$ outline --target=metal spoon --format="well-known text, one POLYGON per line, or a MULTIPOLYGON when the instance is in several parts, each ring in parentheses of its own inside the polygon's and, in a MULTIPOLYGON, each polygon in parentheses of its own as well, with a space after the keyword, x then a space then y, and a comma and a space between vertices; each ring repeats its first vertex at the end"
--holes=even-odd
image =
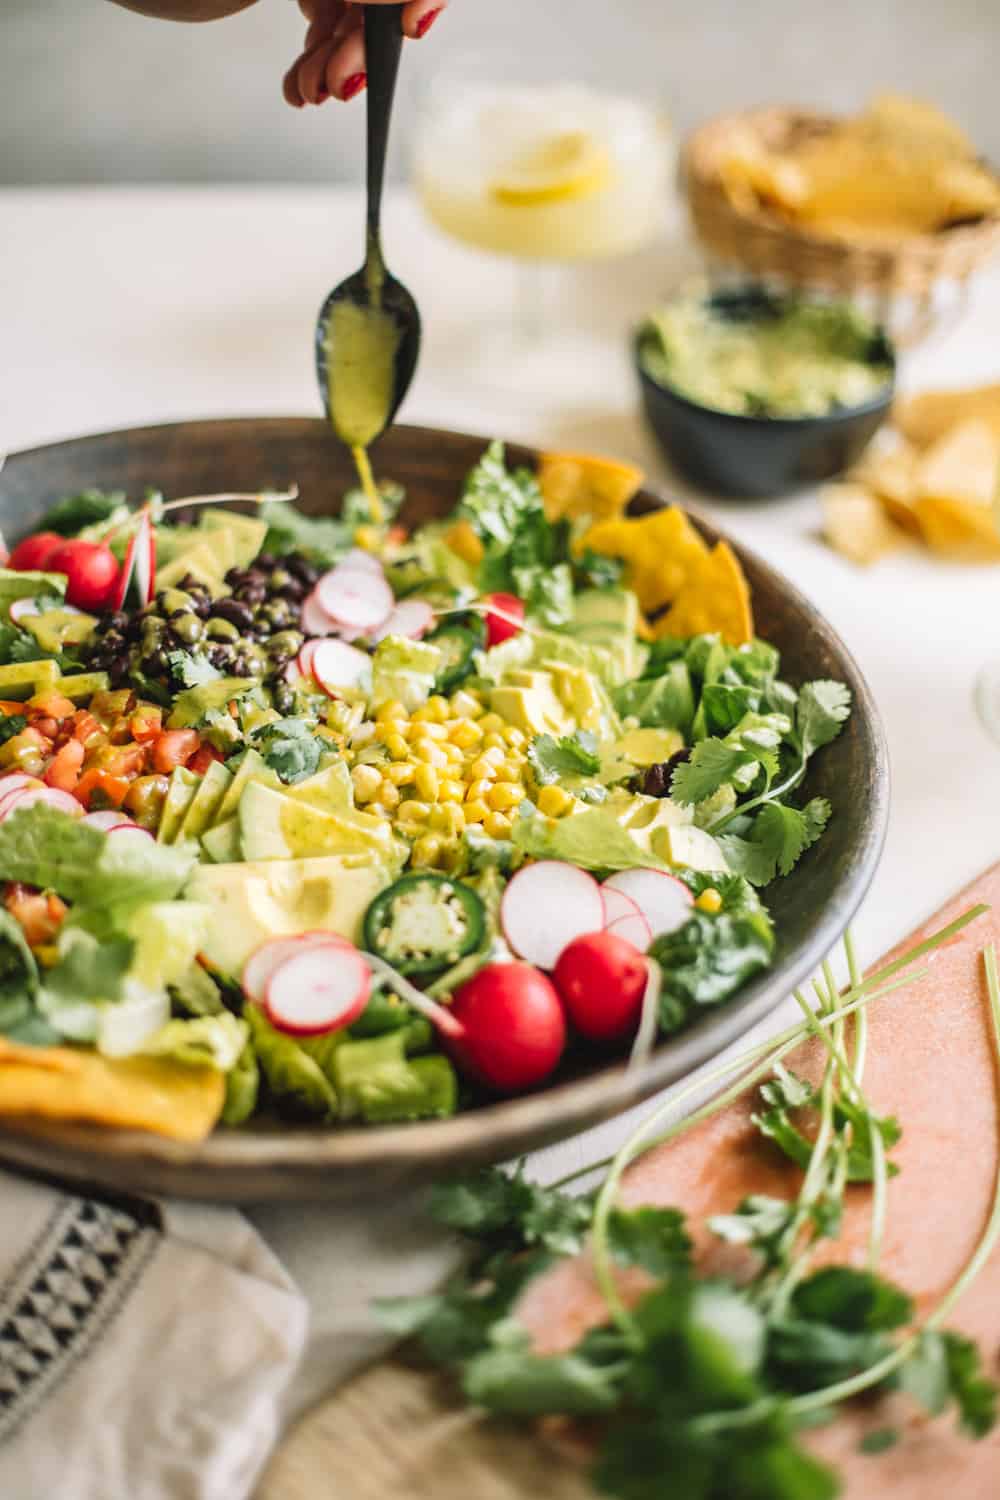
POLYGON ((390 424, 411 383, 419 353, 421 334, 420 314, 411 293, 386 269, 380 238, 380 210, 392 105, 403 40, 401 4, 366 5, 364 21, 368 79, 367 118, 367 224, 365 261, 362 268, 331 291, 320 310, 316 331, 316 365, 324 406, 338 436, 355 450, 366 448, 390 424))

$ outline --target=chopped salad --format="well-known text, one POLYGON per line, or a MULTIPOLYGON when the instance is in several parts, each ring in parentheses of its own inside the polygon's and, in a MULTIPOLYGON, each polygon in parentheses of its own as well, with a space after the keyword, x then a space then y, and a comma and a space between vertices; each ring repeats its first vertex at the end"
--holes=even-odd
POLYGON ((775 647, 755 637, 748 583, 726 542, 710 547, 678 507, 627 514, 642 475, 626 466, 574 455, 544 455, 536 472, 509 468, 496 442, 468 475, 451 516, 409 529, 399 522, 403 491, 383 484, 378 524, 360 493, 349 493, 338 517, 304 515, 289 496, 213 496, 177 501, 88 492, 63 500, 0 570, 0 1113, 94 1120, 194 1140, 263 1112, 323 1123, 375 1124, 447 1117, 463 1106, 541 1086, 572 1056, 637 1056, 732 996, 772 961, 774 937, 765 894, 823 834, 832 809, 801 791, 811 757, 839 733, 851 707, 840 682, 785 683, 775 647))

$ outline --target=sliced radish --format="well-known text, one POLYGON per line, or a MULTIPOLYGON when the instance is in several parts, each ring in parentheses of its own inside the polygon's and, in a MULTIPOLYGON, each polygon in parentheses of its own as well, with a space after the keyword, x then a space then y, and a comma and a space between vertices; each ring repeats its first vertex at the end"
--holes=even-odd
POLYGON ((40 614, 37 600, 33 597, 23 597, 13 601, 9 609, 9 616, 12 623, 18 624, 23 618, 40 614))
POLYGON ((244 964, 241 979, 242 988, 247 996, 256 1003, 263 1003, 268 983, 272 975, 281 963, 310 947, 319 946, 331 947, 340 945, 352 947, 347 941, 330 932, 317 931, 298 934, 290 937, 268 940, 254 950, 244 964))
POLYGON ((652 941, 652 931, 646 918, 637 910, 632 914, 623 916, 608 924, 605 929, 608 933, 628 941, 644 953, 652 941))
POLYGON ((148 839, 154 836, 147 830, 134 823, 128 822, 121 822, 105 830, 116 843, 126 838, 137 838, 148 839))
POLYGON ((277 966, 266 983, 265 1012, 274 1026, 293 1035, 314 1035, 345 1028, 358 1018, 367 1005, 371 987, 371 971, 359 952, 341 942, 306 947, 277 966))
POLYGON ((551 970, 565 947, 577 937, 603 930, 604 914, 600 886, 590 874, 570 864, 546 859, 524 867, 509 880, 501 902, 500 918, 505 938, 516 954, 542 969, 551 970))
POLYGON ((338 569, 351 569, 366 570, 379 576, 384 577, 384 570, 381 561, 371 553, 364 549, 357 547, 349 550, 337 564, 338 569))
POLYGON ((689 919, 693 903, 693 895, 683 881, 667 872, 649 868, 636 868, 617 873, 606 880, 601 889, 619 891, 633 900, 648 923, 653 938, 676 930, 689 919))
POLYGON ((137 826, 133 821, 119 811, 110 809, 86 813, 81 821, 87 824, 108 832, 121 828, 131 828, 137 826))
POLYGON ((10 772, 0 777, 0 799, 4 798, 14 791, 27 786, 42 785, 41 778, 35 777, 25 773, 10 772))
POLYGON ((639 907, 631 897, 616 889, 605 884, 601 888, 601 894, 604 911, 604 924, 606 928, 619 919, 639 914, 639 907))
POLYGON ((2 532, 0 532, 0 566, 6 566, 9 561, 10 551, 3 536, 2 532))
POLYGON ((345 691, 356 690, 370 683, 371 659, 366 653, 342 641, 330 639, 319 642, 311 660, 312 677, 328 696, 334 697, 345 691))
POLYGON ((14 813, 39 802, 49 805, 75 818, 81 816, 83 811, 81 804, 67 792, 41 785, 37 787, 24 787, 9 795, 0 802, 0 822, 14 813))
POLYGON ((362 632, 374 630, 383 624, 394 607, 394 596, 381 571, 355 566, 349 568, 338 566, 320 578, 315 589, 315 596, 322 609, 342 628, 362 632))
POLYGON ((313 658, 316 649, 320 642, 316 640, 307 640, 298 653, 297 664, 302 675, 311 675, 313 658))
POLYGON ((435 617, 435 612, 432 606, 424 600, 410 599, 397 604, 385 622, 373 633, 371 639, 376 643, 391 635, 414 639, 419 639, 432 627, 435 617))
POLYGON ((137 556, 137 546, 139 533, 138 529, 129 540, 123 561, 111 607, 115 612, 123 609, 136 566, 137 556))
POLYGON ((337 619, 331 619, 314 592, 307 594, 301 607, 301 626, 308 636, 333 636, 337 630, 337 619))
POLYGON ((155 565, 156 561, 155 534, 148 509, 141 513, 136 534, 135 567, 136 582, 141 605, 146 606, 151 602, 155 592, 155 565))

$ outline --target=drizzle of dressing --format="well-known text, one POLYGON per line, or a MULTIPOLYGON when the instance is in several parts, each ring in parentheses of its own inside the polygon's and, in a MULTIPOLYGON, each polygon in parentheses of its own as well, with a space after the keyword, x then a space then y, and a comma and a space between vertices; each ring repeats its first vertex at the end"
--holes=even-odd
POLYGON ((378 305, 360 305, 346 300, 334 302, 327 327, 327 369, 329 408, 333 428, 344 443, 351 448, 361 485, 369 503, 373 523, 380 524, 384 514, 367 455, 367 446, 388 426, 395 387, 395 363, 400 335, 395 319, 378 305))

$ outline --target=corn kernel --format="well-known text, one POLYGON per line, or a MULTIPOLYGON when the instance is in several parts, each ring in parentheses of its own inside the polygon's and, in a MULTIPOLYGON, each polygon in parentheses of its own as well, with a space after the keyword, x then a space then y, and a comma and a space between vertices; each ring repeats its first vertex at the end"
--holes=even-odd
POLYGON ((441 746, 429 739, 420 739, 413 747, 413 751, 420 760, 432 766, 442 769, 449 765, 448 758, 441 746))
POLYGON ((456 836, 462 832, 465 826, 465 816, 461 808, 452 802, 448 804, 440 804, 432 809, 430 822, 433 829, 451 836, 456 836))
POLYGON ((483 713, 483 705, 475 695, 470 692, 461 689, 452 695, 450 705, 451 711, 454 716, 464 718, 479 719, 483 713))
POLYGON ((524 746, 526 742, 526 736, 520 729, 512 725, 507 725, 501 732, 504 739, 507 745, 516 748, 520 748, 524 746))
POLYGON ((416 769, 416 764, 410 760, 393 764, 386 768, 384 774, 394 785, 399 786, 405 785, 413 781, 416 769))
POLYGON ((384 779, 381 784, 377 795, 376 800, 385 810, 392 811, 398 807, 401 799, 401 795, 398 788, 389 779, 384 779))
POLYGON ((439 802, 462 803, 465 795, 465 784, 458 780, 448 778, 440 781, 439 802))
POLYGON ((503 754, 506 750, 506 744, 500 733, 492 732, 485 733, 482 743, 486 750, 494 749, 498 750, 503 754))
POLYGON ((540 812, 549 817, 560 817, 568 812, 573 803, 573 796, 557 785, 544 786, 539 792, 537 804, 540 812))
POLYGON ((482 759, 495 765, 502 764, 507 757, 506 746, 493 744, 488 746, 484 750, 482 759))
POLYGON ((416 720, 413 724, 411 738, 427 738, 439 742, 443 742, 449 737, 445 725, 434 721, 426 720, 416 720))
POLYGON ((524 788, 518 784, 498 784, 491 788, 486 799, 491 809, 497 812, 504 812, 519 805, 525 798, 524 788))
POLYGON ((466 801, 470 801, 483 800, 491 787, 492 783, 490 779, 484 777, 472 780, 468 784, 466 788, 466 801))
POLYGON ((420 837, 414 842, 411 852, 411 863, 416 866, 434 867, 440 858, 442 850, 441 838, 428 834, 420 837))
POLYGON ((699 910, 713 915, 722 909, 722 897, 718 890, 712 887, 708 887, 699 895, 694 904, 699 910))
POLYGON ((408 799, 401 802, 397 812, 397 817, 401 822, 427 823, 430 817, 431 809, 428 803, 414 799, 408 799))
POLYGON ((518 782, 521 778, 520 769, 509 761, 507 761, 496 767, 496 780, 499 782, 518 782))
POLYGON ((448 738, 451 743, 463 749, 470 749, 482 739, 483 732, 475 721, 468 719, 462 719, 452 725, 448 731, 448 738))
POLYGON ((388 700, 376 709, 375 714, 376 721, 381 723, 393 720, 405 720, 409 717, 405 707, 399 700, 388 700))
POLYGON ((353 768, 351 775, 355 801, 360 804, 368 803, 374 799, 381 784, 381 775, 375 767, 367 765, 358 765, 353 768))
POLYGON ((400 734, 390 734, 384 738, 384 743, 393 761, 405 761, 409 759, 411 752, 406 740, 400 734))
POLYGON ((501 731, 505 726, 505 722, 503 718, 495 712, 488 712, 479 722, 480 727, 484 733, 496 733, 501 731))
POLYGON ((465 753, 459 746, 449 742, 445 742, 441 747, 447 759, 452 766, 460 766, 464 763, 465 753))
POLYGON ((437 770, 430 764, 419 764, 416 769, 414 779, 415 789, 423 801, 430 803, 438 801, 439 781, 437 770))
POLYGON ((482 755, 468 766, 468 774, 470 782, 491 781, 496 777, 496 763, 482 755))
POLYGON ((482 824, 491 813, 487 803, 482 798, 464 802, 463 809, 467 824, 482 824))
POLYGON ((491 811, 484 820, 483 825, 484 830, 490 837, 498 839, 509 837, 512 826, 511 820, 501 812, 491 811))
POLYGON ((422 722, 433 722, 441 724, 449 717, 450 709, 447 699, 439 695, 433 695, 412 716, 422 722))

